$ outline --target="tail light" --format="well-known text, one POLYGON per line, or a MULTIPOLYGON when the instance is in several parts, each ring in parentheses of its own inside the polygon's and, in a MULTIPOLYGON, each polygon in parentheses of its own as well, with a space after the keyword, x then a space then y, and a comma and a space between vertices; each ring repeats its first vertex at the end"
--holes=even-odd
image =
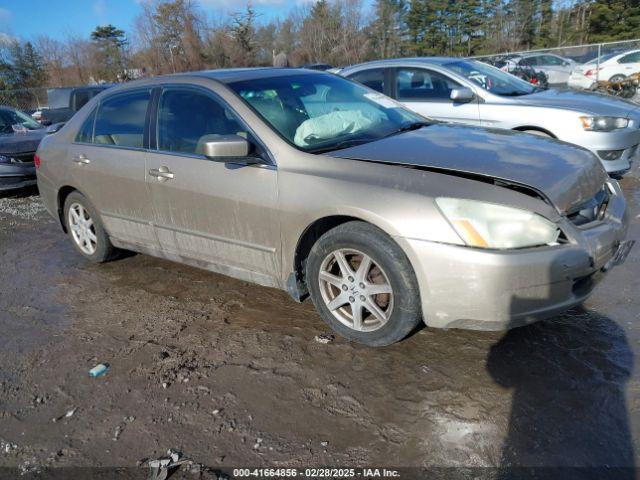
POLYGON ((599 68, 595 68, 597 69, 592 69, 586 71, 585 76, 593 76, 600 70, 602 70, 599 68))
POLYGON ((36 168, 40 168, 41 164, 41 160, 39 156, 37 155, 38 154, 34 155, 34 164, 36 168))

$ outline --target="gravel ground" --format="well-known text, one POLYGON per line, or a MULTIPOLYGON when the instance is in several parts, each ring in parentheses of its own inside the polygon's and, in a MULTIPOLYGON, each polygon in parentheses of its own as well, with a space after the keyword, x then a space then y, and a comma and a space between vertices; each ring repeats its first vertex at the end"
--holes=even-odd
MULTIPOLYGON (((640 458, 640 377, 635 368, 640 342, 640 248, 636 247, 625 264, 612 272, 582 309, 527 327, 496 333, 424 329, 392 347, 370 349, 337 338, 322 344, 314 338, 330 332, 309 303, 296 304, 283 293, 140 254, 98 266, 85 263, 43 208, 33 191, 0 200, 0 467, 19 467, 23 473, 47 467, 137 466, 142 459, 159 457, 173 447, 199 463, 214 468, 255 466, 294 467, 320 466, 507 467, 515 465, 633 467, 640 458), (87 371, 101 361, 110 363, 110 371, 100 378, 90 379, 87 371)), ((622 180, 633 214, 630 238, 640 238, 640 177, 637 169, 622 180)))

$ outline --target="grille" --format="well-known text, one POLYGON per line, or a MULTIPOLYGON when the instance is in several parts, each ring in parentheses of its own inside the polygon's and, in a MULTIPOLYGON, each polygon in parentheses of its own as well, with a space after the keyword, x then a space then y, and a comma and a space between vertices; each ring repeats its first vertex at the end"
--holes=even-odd
POLYGON ((34 153, 24 153, 20 154, 6 154, 3 156, 9 157, 12 161, 12 163, 29 163, 33 162, 34 157, 34 153))
POLYGON ((593 197, 571 211, 572 212, 567 215, 570 221, 577 226, 584 225, 603 218, 609 199, 609 191, 606 185, 593 197))

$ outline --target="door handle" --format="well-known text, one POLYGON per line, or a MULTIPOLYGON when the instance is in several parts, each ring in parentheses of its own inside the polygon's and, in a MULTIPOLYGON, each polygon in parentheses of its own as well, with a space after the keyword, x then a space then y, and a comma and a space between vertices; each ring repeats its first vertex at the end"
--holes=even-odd
POLYGON ((148 174, 156 178, 160 181, 165 181, 169 179, 173 179, 174 178, 174 174, 173 173, 169 171, 168 167, 164 166, 162 166, 157 169, 150 169, 148 174))
POLYGON ((81 154, 80 155, 74 156, 72 159, 74 162, 80 165, 84 164, 88 164, 90 163, 90 159, 88 159, 85 155, 81 154))

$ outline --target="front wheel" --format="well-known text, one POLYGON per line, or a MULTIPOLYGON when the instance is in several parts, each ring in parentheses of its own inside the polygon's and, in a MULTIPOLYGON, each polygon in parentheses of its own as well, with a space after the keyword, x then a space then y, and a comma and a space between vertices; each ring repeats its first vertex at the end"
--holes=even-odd
POLYGON ((348 339, 371 346, 389 345, 403 339, 420 323, 421 313, 419 291, 413 270, 406 255, 390 237, 374 226, 361 222, 348 222, 337 227, 324 234, 316 243, 310 252, 306 268, 306 282, 315 306, 325 321, 335 331, 348 339))
POLYGON ((84 195, 76 191, 71 193, 66 199, 64 205, 64 217, 68 233, 76 250, 86 258, 92 262, 99 263, 112 259, 116 254, 116 250, 111 243, 99 217, 95 209, 84 195))

